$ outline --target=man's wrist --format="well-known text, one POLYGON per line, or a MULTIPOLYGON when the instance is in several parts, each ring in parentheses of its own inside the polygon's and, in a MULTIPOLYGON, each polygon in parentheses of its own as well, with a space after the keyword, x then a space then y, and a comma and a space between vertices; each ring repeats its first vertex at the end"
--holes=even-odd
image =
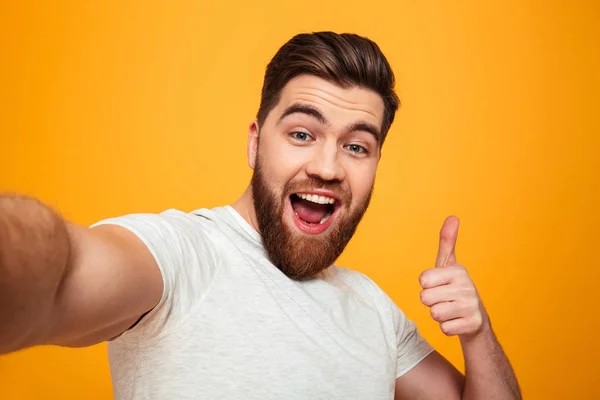
POLYGON ((486 347, 494 343, 495 341, 495 335, 492 328, 491 324, 488 319, 482 326, 480 330, 472 334, 466 335, 460 335, 459 338, 464 351, 474 347, 480 349, 485 346, 486 347))

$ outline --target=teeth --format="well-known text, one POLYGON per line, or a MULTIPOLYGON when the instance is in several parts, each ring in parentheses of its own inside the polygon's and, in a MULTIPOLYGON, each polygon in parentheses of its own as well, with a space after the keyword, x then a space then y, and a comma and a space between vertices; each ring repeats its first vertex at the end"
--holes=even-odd
POLYGON ((331 213, 327 213, 321 220, 319 223, 322 224, 328 220, 331 215, 331 213))
POLYGON ((334 204, 336 199, 325 196, 321 196, 313 194, 298 193, 298 197, 315 203, 322 204, 334 204))

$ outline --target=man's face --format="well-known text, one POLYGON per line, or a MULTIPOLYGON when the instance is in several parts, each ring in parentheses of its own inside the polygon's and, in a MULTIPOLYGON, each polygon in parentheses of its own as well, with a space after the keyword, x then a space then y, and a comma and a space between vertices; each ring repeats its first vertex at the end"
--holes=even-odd
POLYGON ((252 182, 253 200, 263 244, 272 262, 291 279, 304 279, 312 277, 332 264, 339 256, 352 236, 369 204, 380 154, 381 127, 384 107, 382 98, 371 90, 355 87, 343 88, 317 77, 302 75, 291 80, 282 91, 280 101, 269 114, 259 132, 256 124, 252 124, 249 135, 249 162, 254 171, 252 182))

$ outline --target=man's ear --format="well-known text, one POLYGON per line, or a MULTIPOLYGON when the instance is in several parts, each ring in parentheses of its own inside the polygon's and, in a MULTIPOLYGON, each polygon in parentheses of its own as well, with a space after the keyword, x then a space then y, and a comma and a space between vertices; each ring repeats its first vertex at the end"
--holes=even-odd
POLYGON ((258 121, 254 120, 250 125, 248 131, 247 155, 248 159, 248 164, 253 171, 255 167, 258 148, 259 134, 259 130, 258 121))

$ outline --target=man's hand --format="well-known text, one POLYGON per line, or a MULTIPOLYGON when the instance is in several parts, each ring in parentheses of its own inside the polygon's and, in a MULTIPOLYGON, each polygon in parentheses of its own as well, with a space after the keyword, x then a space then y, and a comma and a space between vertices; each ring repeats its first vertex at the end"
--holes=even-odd
POLYGON ((462 339, 467 339, 476 336, 489 327, 489 319, 478 293, 465 267, 457 263, 455 249, 458 234, 459 222, 458 218, 451 216, 445 220, 440 233, 439 247, 435 267, 427 270, 422 273, 419 280, 422 287, 421 296, 422 303, 430 308, 430 312, 433 319, 438 322, 443 333, 449 336, 458 335, 462 339))
POLYGON ((517 379, 508 360, 493 331, 488 316, 476 289, 465 268, 457 262, 455 252, 459 223, 458 218, 451 216, 445 220, 440 233, 439 247, 435 268, 424 271, 419 278, 422 287, 421 300, 430 310, 433 319, 440 323, 441 330, 448 336, 459 335, 464 357, 466 375, 463 382, 462 376, 442 356, 435 352, 430 355, 414 369, 396 380, 395 399, 416 398, 422 399, 459 398, 466 400, 522 400, 517 379))

